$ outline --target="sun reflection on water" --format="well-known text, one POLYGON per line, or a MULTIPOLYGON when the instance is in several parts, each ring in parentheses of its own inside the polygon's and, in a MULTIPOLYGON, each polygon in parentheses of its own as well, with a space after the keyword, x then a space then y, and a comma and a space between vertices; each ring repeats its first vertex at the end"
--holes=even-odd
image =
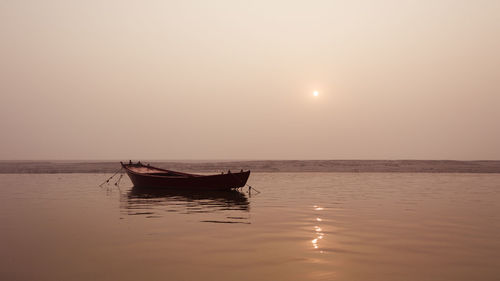
MULTIPOLYGON (((314 249, 319 249, 319 241, 324 238, 325 234, 321 231, 323 231, 320 225, 316 225, 314 226, 315 234, 315 238, 311 240, 311 244, 312 243, 314 249)), ((313 209, 316 211, 322 211, 323 209, 322 207, 315 205, 314 204, 313 209)), ((322 220, 319 216, 315 218, 316 222, 322 222, 322 220)), ((320 251, 320 253, 323 253, 323 251, 320 251)))

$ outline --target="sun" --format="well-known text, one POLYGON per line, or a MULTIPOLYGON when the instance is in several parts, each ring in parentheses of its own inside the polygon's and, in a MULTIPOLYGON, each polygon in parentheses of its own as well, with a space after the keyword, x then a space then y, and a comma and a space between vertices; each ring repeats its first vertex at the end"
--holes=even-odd
POLYGON ((313 94, 313 96, 317 97, 318 95, 319 97, 319 92, 318 91, 314 91, 313 94))

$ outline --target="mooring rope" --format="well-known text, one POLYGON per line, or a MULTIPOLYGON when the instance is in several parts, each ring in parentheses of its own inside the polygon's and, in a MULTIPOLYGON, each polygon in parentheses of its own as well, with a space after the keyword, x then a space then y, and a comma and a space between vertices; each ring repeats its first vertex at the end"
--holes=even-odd
POLYGON ((257 192, 260 193, 262 193, 260 191, 251 186, 247 184, 248 188, 249 186, 249 192, 251 188, 252 189, 257 192))
POLYGON ((123 176, 123 174, 120 174, 120 176, 118 180, 116 181, 114 185, 119 187, 119 184, 123 176))
POLYGON ((124 168, 122 167, 117 171, 109 178, 98 186, 101 187, 102 187, 102 185, 106 184, 104 183, 109 183, 110 180, 124 168))
MULTIPOLYGON (((259 193, 262 193, 256 189, 248 184, 246 184, 242 187, 239 188, 242 188, 246 186, 248 186, 249 190, 249 194, 251 189, 252 189, 259 193)), ((234 175, 235 174, 229 173, 227 174, 230 174, 239 181, 240 181, 240 183, 244 182, 239 178, 234 175)))

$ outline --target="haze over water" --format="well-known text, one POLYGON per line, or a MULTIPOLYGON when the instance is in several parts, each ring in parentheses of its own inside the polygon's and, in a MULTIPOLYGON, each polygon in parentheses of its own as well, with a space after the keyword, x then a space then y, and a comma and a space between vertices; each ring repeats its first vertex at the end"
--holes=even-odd
POLYGON ((500 275, 500 174, 320 173, 254 173, 248 182, 262 193, 202 193, 162 192, 133 188, 127 178, 122 179, 119 190, 113 185, 101 188, 97 186, 107 176, 102 174, 0 174, 0 250, 0 280, 348 280, 497 280, 500 275))
POLYGON ((4 133, 0 139, 0 160, 176 159, 419 159, 500 160, 500 110, 500 41, 499 0, 441 0, 257 1, 220 0, 216 1, 102 1, 18 0, 0 2, 0 130, 4 133))

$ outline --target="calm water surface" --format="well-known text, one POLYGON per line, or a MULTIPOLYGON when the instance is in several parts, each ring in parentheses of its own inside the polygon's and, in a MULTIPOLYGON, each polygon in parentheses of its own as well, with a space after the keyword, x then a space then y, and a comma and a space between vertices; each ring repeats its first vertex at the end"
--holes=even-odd
POLYGON ((135 189, 127 179, 122 180, 119 190, 112 185, 102 188, 97 187, 108 175, 100 174, 0 175, 0 280, 348 280, 500 280, 500 174, 420 174, 278 173, 254 173, 249 181, 261 194, 242 192, 196 194, 135 189))

